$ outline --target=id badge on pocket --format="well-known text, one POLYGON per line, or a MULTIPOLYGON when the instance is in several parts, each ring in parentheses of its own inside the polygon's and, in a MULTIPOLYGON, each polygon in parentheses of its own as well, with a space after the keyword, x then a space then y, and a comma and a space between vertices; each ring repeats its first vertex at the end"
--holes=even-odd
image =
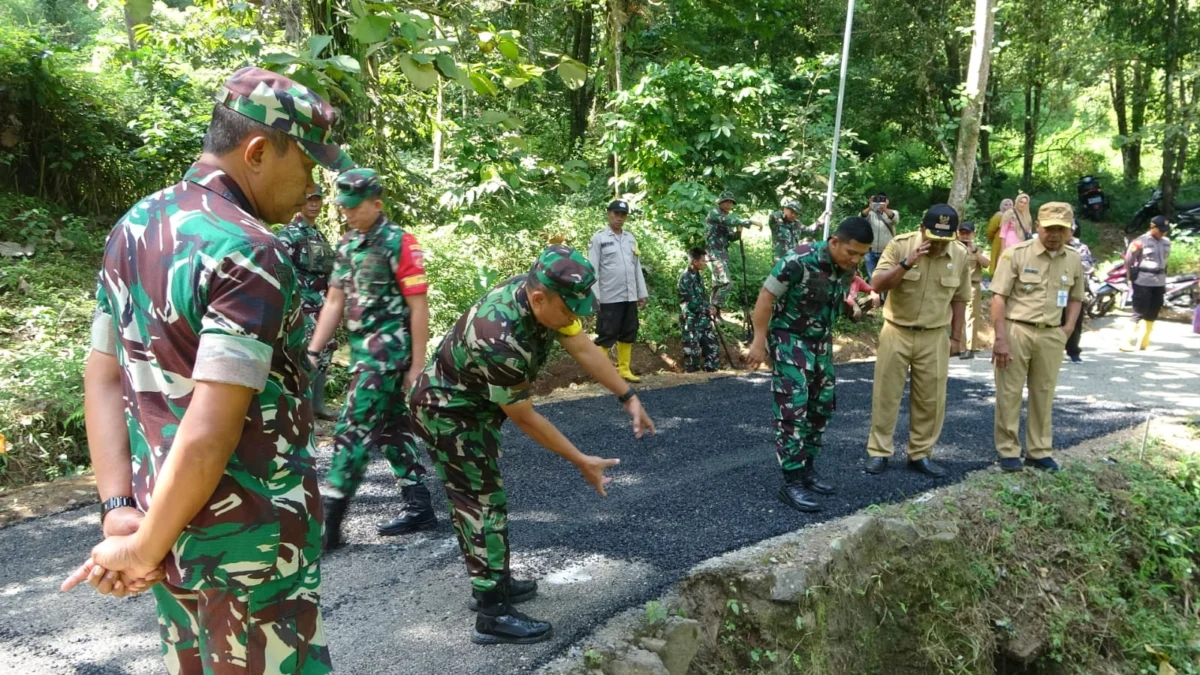
POLYGON ((1066 307, 1068 303, 1068 290, 1058 290, 1057 293, 1057 301, 1056 306, 1060 308, 1066 307))

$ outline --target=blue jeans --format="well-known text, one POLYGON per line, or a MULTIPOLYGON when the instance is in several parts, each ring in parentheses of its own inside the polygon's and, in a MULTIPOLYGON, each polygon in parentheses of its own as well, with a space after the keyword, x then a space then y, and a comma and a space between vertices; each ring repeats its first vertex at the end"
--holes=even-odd
MULTIPOLYGON (((868 284, 872 284, 872 278, 877 265, 883 253, 877 253, 869 250, 866 254, 864 261, 866 269, 866 275, 865 280, 868 284)), ((886 299, 886 294, 882 293, 879 296, 882 303, 886 299)))

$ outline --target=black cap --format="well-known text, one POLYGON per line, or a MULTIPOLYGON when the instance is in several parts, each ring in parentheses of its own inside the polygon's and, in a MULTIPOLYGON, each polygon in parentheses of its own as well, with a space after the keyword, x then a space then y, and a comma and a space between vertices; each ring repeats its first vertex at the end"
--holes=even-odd
POLYGON ((1151 225, 1165 234, 1169 232, 1171 228, 1168 219, 1164 216, 1161 215, 1151 218, 1151 225))
POLYGON ((623 200, 614 200, 607 206, 607 211, 612 212, 616 212, 628 214, 629 210, 628 204, 623 200))
POLYGON ((872 201, 878 201, 880 202, 888 200, 888 195, 883 192, 879 192, 872 197, 872 201))
POLYGON ((921 222, 926 229, 925 236, 931 239, 952 240, 957 238, 957 233, 959 218, 957 211, 951 206, 944 204, 934 204, 925 214, 921 222))
POLYGON ((958 230, 967 230, 971 232, 976 232, 976 227, 974 221, 964 221, 958 226, 958 230))

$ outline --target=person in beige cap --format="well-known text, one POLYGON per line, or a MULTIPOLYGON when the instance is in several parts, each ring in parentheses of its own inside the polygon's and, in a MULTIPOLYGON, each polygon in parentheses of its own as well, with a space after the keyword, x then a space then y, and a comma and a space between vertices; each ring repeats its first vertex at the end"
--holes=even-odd
POLYGON ((887 294, 883 312, 885 323, 881 331, 874 373, 870 436, 867 447, 869 458, 864 469, 871 474, 883 473, 894 450, 894 433, 906 380, 911 376, 908 469, 933 477, 941 477, 946 473, 929 459, 944 422, 949 356, 962 351, 966 303, 971 299, 972 286, 966 248, 956 243, 959 218, 957 211, 946 204, 936 204, 924 215, 919 231, 898 235, 886 246, 872 278, 873 289, 887 294))
POLYGON ((1037 222, 1038 237, 1005 249, 998 260, 991 287, 993 292, 992 315, 996 335, 993 353, 996 388, 995 422, 994 433, 1001 469, 1018 473, 1023 470, 1018 432, 1023 387, 1029 387, 1025 464, 1048 471, 1058 471, 1059 467, 1052 456, 1052 405, 1065 344, 1081 309, 1086 288, 1079 251, 1065 245, 1071 234, 1073 211, 1069 203, 1051 202, 1040 206, 1037 222), (1065 327, 1062 314, 1066 311, 1065 327))

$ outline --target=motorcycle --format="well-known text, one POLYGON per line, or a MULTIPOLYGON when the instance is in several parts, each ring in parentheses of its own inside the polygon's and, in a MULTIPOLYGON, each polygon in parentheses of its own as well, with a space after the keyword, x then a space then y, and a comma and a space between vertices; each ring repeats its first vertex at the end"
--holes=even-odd
POLYGON ((1164 306, 1182 310, 1195 309, 1200 301, 1200 275, 1192 274, 1186 274, 1169 277, 1164 295, 1164 306))
MULTIPOLYGON (((1162 213, 1162 195, 1161 190, 1154 189, 1150 198, 1135 214, 1124 230, 1127 235, 1139 234, 1147 229, 1152 218, 1162 213)), ((1200 230, 1200 202, 1175 204, 1175 215, 1172 221, 1173 227, 1185 230, 1200 230)))
POLYGON ((1127 304, 1130 290, 1124 263, 1119 263, 1108 271, 1103 282, 1098 283, 1098 276, 1093 268, 1089 285, 1094 282, 1098 284, 1089 303, 1084 308, 1090 318, 1099 318, 1104 316, 1114 309, 1119 303, 1122 308, 1127 304))
POLYGON ((1103 192, 1099 181, 1096 177, 1089 175, 1079 179, 1077 183, 1078 200, 1080 204, 1083 215, 1094 222, 1098 222, 1104 217, 1109 205, 1108 197, 1103 192))

